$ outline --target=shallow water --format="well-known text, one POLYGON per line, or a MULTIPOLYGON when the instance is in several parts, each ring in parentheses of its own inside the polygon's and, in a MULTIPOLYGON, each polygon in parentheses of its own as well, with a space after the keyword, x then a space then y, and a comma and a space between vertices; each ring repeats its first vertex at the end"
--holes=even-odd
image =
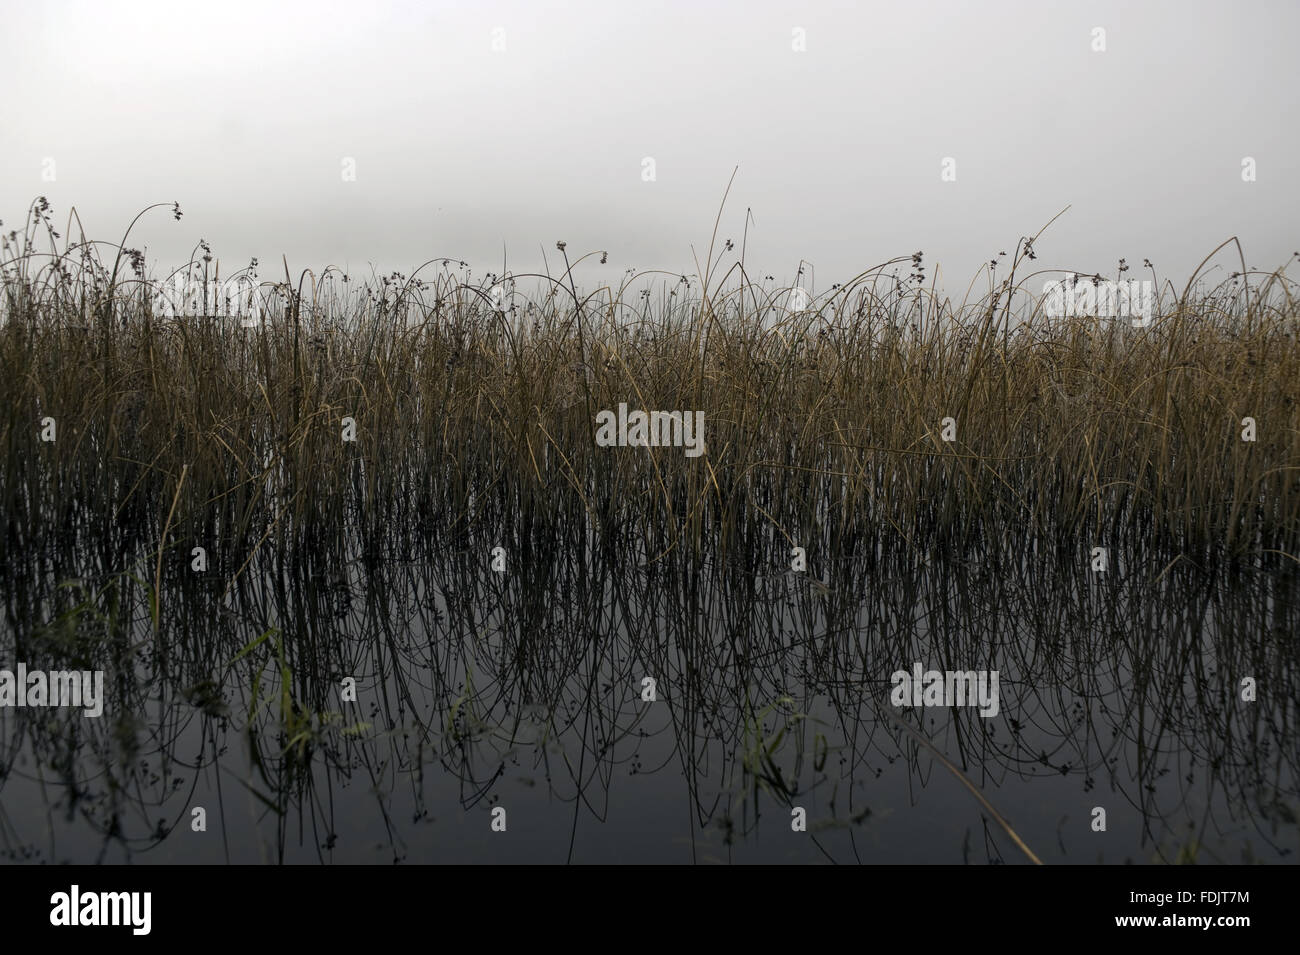
POLYGON ((168 575, 156 635, 143 582, 120 576, 55 590, 55 567, 32 561, 28 578, 9 573, 0 666, 104 668, 110 692, 100 720, 71 709, 0 709, 0 849, 8 859, 38 862, 353 862, 520 861, 1022 863, 1029 860, 990 806, 1042 862, 1291 861, 1300 841, 1295 767, 1297 577, 1282 568, 1230 573, 1135 559, 1101 574, 1023 550, 1010 560, 982 554, 940 556, 871 548, 793 574, 761 550, 705 559, 675 551, 654 562, 626 542, 528 536, 506 546, 504 573, 489 566, 504 528, 401 559, 360 546, 263 548, 227 594, 228 571, 168 575), (999 713, 983 719, 973 707, 894 707, 890 674, 917 664, 941 670, 998 670, 999 713), (1256 678, 1257 699, 1241 700, 1241 678, 1256 678), (807 832, 792 831, 794 808, 806 810, 807 832), (356 679, 356 703, 344 702, 344 678, 356 679), (193 831, 194 808, 206 810, 206 831, 193 831), (1093 830, 1095 808, 1105 809, 1105 832, 1093 830), (505 832, 491 827, 503 807, 505 832))

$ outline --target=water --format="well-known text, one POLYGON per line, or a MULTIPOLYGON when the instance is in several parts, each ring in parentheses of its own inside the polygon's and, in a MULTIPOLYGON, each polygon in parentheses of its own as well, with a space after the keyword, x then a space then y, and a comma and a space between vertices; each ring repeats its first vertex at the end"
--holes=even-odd
POLYGON ((878 542, 811 554, 809 573, 789 572, 782 541, 652 555, 621 534, 543 533, 502 522, 432 541, 392 534, 380 544, 348 533, 327 545, 269 539, 227 589, 241 562, 214 556, 209 573, 190 572, 187 541, 168 554, 156 634, 147 594, 154 561, 136 575, 100 573, 69 587, 58 555, 12 555, 0 666, 104 668, 109 699, 99 720, 69 709, 0 709, 0 852, 24 862, 715 862, 1026 863, 1029 858, 988 807, 1005 819, 1029 851, 1045 862, 1293 862, 1297 845, 1297 576, 1280 563, 1232 572, 1133 554, 1103 574, 1021 543, 972 553, 928 553, 878 542), (895 708, 889 675, 917 663, 926 668, 999 671, 999 713, 983 719, 974 707, 895 708), (981 792, 986 807, 918 736, 927 740, 981 792), (1241 700, 1242 678, 1257 680, 1257 699, 1241 700), (505 572, 491 570, 493 547, 504 546, 505 572), (794 808, 806 810, 807 832, 792 831, 794 808), (195 807, 206 811, 206 831, 193 831, 195 807), (356 703, 343 701, 347 677, 355 679, 356 703), (1105 831, 1093 831, 1095 808, 1105 809, 1105 831), (496 810, 504 809, 505 832, 492 830, 496 810))

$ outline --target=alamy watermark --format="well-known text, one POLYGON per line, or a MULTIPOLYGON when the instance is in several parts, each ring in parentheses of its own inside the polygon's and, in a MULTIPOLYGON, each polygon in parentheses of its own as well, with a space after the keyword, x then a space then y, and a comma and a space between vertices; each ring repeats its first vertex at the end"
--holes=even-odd
POLYGON ((603 447, 684 447, 686 457, 696 457, 704 452, 704 413, 700 411, 628 411, 627 403, 620 403, 617 411, 603 410, 596 414, 596 445, 603 447))
POLYGON ((51 707, 68 706, 85 708, 84 717, 97 718, 103 714, 103 688, 104 674, 102 670, 91 671, 41 670, 29 671, 24 663, 18 663, 15 671, 0 668, 0 707, 51 707))
POLYGON ((136 936, 151 934, 151 891, 103 892, 82 891, 78 884, 73 884, 68 892, 56 892, 51 897, 50 923, 54 926, 129 926, 136 936))
POLYGON ((203 281, 184 273, 178 273, 168 282, 159 282, 151 285, 151 308, 155 316, 168 318, 206 316, 221 318, 239 318, 246 328, 255 323, 264 312, 266 304, 261 284, 247 275, 238 275, 228 279, 203 281))
POLYGON ((1053 318, 1072 317, 1130 318, 1134 327, 1144 327, 1150 324, 1154 312, 1155 300, 1154 282, 1146 280, 1130 280, 1112 281, 1072 275, 1063 281, 1050 281, 1044 284, 1043 305, 1046 315, 1053 318))
POLYGON ((920 662, 914 662, 911 672, 904 670, 895 671, 891 676, 892 689, 890 699, 892 706, 934 707, 971 706, 978 705, 980 717, 993 718, 999 713, 999 672, 986 670, 949 671, 925 670, 920 662))

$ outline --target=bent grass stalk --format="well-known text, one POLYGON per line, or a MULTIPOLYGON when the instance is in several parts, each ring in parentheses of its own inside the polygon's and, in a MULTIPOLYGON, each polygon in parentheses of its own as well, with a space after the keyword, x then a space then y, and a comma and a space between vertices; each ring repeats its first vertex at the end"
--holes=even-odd
POLYGON ((217 545, 228 590, 261 544, 322 543, 353 528, 378 549, 385 528, 410 525, 451 541, 478 523, 515 510, 551 526, 574 520, 624 534, 651 560, 680 547, 721 556, 760 527, 783 541, 957 550, 1010 540, 1073 560, 1096 544, 1130 555, 1150 548, 1203 565, 1295 561, 1300 553, 1300 345, 1293 278, 1283 270, 1237 279, 1159 297, 1162 310, 1146 329, 1096 317, 1048 318, 1018 269, 1038 236, 1018 243, 1009 279, 973 300, 954 302, 895 273, 906 257, 874 267, 790 312, 787 293, 718 252, 716 222, 701 283, 684 276, 671 288, 655 274, 632 274, 584 293, 564 248, 564 276, 511 275, 511 283, 537 282, 537 292, 499 309, 489 293, 505 276, 474 282, 448 258, 423 264, 414 274, 358 279, 332 267, 269 283, 252 329, 226 317, 156 315, 144 275, 123 283, 119 267, 133 249, 81 240, 61 247, 47 224, 48 249, 35 223, 0 246, 0 335, 4 511, 10 546, 52 544, 97 527, 117 552, 99 555, 106 566, 127 566, 159 534, 153 574, 156 592, 171 569, 164 556, 168 534, 217 545), (678 448, 597 448, 594 413, 624 402, 637 408, 702 410, 709 424, 703 456, 687 460, 678 448), (42 443, 36 423, 47 414, 58 421, 59 440, 42 443), (357 442, 340 440, 343 417, 357 421, 357 442), (1238 439, 1247 417, 1258 422, 1255 442, 1238 439), (946 417, 957 422, 954 442, 939 437, 946 417))

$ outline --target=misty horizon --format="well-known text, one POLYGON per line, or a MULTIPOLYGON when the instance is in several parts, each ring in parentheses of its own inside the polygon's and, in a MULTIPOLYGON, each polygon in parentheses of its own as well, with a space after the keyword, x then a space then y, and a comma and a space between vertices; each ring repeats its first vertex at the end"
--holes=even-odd
POLYGON ((978 11, 941 3, 896 12, 822 3, 791 10, 772 3, 695 9, 686 29, 671 15, 649 19, 597 3, 546 9, 510 4, 430 11, 406 3, 265 10, 237 3, 183 8, 66 3, 9 10, 0 49, 25 91, 0 107, 5 133, 0 219, 13 230, 36 195, 48 196, 61 232, 73 206, 90 239, 115 242, 138 211, 154 202, 181 203, 184 221, 147 215, 127 243, 146 252, 149 266, 174 267, 204 238, 225 266, 288 261, 290 268, 409 271, 431 257, 466 261, 476 273, 555 272, 554 244, 608 253, 608 268, 698 274, 711 240, 744 243, 748 269, 792 284, 802 262, 823 289, 888 260, 922 249, 941 287, 955 295, 996 257, 1061 214, 1038 242, 1039 266, 1108 275, 1123 256, 1179 283, 1221 242, 1238 236, 1250 269, 1282 268, 1298 245, 1287 217, 1299 160, 1294 126, 1279 121, 1295 104, 1289 55, 1280 40, 1300 28, 1300 9, 1266 4, 1244 15, 1210 4, 1050 10, 1016 2, 978 11))

